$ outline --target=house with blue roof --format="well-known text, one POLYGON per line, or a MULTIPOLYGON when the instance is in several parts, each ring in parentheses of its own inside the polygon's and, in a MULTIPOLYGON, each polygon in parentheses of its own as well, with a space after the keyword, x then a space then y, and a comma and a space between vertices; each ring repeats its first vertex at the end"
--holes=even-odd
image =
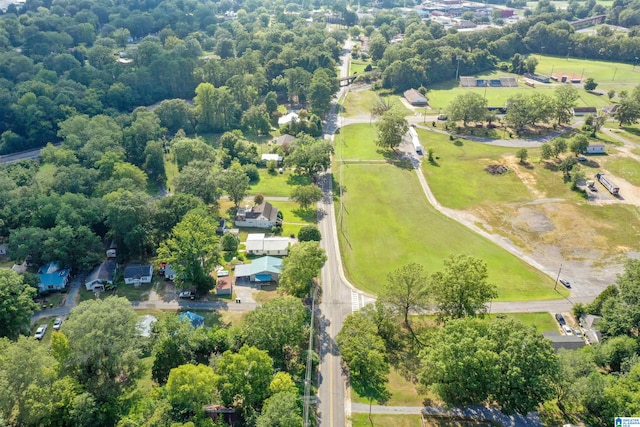
POLYGON ((65 289, 69 283, 71 271, 70 268, 61 269, 58 263, 50 262, 47 264, 40 267, 38 271, 39 281, 38 288, 40 293, 43 293, 51 291, 57 291, 65 289))
POLYGON ((255 284, 259 286, 266 285, 279 281, 279 277, 282 271, 282 259, 275 257, 265 256, 253 260, 250 264, 239 265, 235 267, 235 272, 236 284, 255 284))
POLYGON ((204 326, 204 322, 205 318, 204 317, 189 311, 188 311, 179 315, 179 319, 182 320, 186 320, 190 322, 195 328, 204 326))

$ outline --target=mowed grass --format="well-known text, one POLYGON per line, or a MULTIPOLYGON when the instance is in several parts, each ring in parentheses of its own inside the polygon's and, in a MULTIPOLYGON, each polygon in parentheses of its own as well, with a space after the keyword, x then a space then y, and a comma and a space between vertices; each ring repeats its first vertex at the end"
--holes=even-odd
MULTIPOLYGON (((398 372, 393 367, 388 376, 387 388, 390 393, 390 397, 388 401, 381 403, 374 400, 373 404, 382 404, 390 406, 422 406, 425 396, 420 396, 416 389, 416 385, 406 379, 398 372)), ((360 403, 369 403, 369 400, 360 396, 351 388, 351 397, 353 402, 360 403)))
POLYGON ((582 75, 584 79, 588 78, 592 78, 599 83, 611 82, 624 83, 640 83, 640 66, 634 70, 633 63, 629 63, 605 61, 600 61, 592 59, 581 59, 570 56, 568 60, 566 56, 560 57, 536 55, 531 55, 539 61, 536 70, 536 74, 551 75, 552 70, 554 75, 560 76, 566 74, 582 75))
POLYGON ((335 153, 334 159, 341 160, 384 160, 384 152, 375 144, 376 132, 375 125, 371 124, 353 124, 341 128, 340 133, 334 137, 335 153))
POLYGON ((413 171, 386 164, 382 165, 370 164, 365 165, 349 164, 343 167, 344 203, 344 213, 340 214, 340 203, 336 203, 339 237, 343 260, 349 278, 357 287, 374 294, 378 294, 387 287, 387 274, 412 261, 423 265, 428 273, 443 269, 443 260, 452 254, 465 254, 479 258, 487 263, 490 281, 497 286, 499 300, 512 301, 557 299, 560 295, 553 291, 553 281, 549 278, 501 248, 473 232, 461 224, 437 212, 428 202, 413 171))
POLYGON ((623 179, 636 186, 640 186, 640 163, 633 158, 623 157, 616 158, 612 158, 602 159, 603 166, 609 170, 614 175, 623 179))
POLYGON ((258 194, 262 194, 266 197, 289 197, 295 186, 302 185, 307 185, 311 183, 311 180, 308 176, 295 174, 292 169, 285 169, 283 173, 271 173, 266 169, 259 169, 260 180, 251 184, 247 194, 251 196, 258 194))
POLYGON ((369 419, 369 415, 366 413, 353 413, 351 417, 352 427, 387 427, 391 426, 398 427, 422 427, 421 416, 419 415, 397 415, 375 414, 371 414, 371 422, 369 419))
POLYGON ((557 331, 558 327, 554 318, 549 312, 537 312, 535 313, 528 313, 490 314, 490 320, 498 317, 518 320, 527 326, 533 326, 540 333, 557 331))
POLYGON ((351 75, 364 72, 365 68, 372 62, 369 60, 359 60, 351 59, 350 62, 349 71, 349 75, 351 75))
POLYGON ((364 115, 370 115, 374 106, 382 100, 390 106, 401 111, 404 116, 413 114, 413 112, 406 108, 400 100, 400 95, 396 94, 391 94, 387 92, 377 92, 370 90, 364 90, 366 91, 350 92, 349 91, 342 105, 342 114, 346 117, 354 117, 364 115))
POLYGON ((432 164, 426 161, 422 163, 422 169, 437 200, 445 206, 456 209, 465 209, 480 205, 501 202, 511 203, 527 201, 532 199, 532 195, 515 172, 510 171, 502 175, 492 175, 483 170, 487 166, 497 164, 506 164, 505 157, 514 157, 517 149, 493 146, 460 139, 452 143, 447 136, 439 133, 418 129, 418 133, 422 144, 426 149, 433 148, 438 159, 432 164))

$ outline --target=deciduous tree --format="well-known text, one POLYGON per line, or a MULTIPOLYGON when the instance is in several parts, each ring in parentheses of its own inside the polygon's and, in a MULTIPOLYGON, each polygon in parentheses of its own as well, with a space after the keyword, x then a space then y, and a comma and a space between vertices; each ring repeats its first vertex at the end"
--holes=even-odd
POLYGON ((521 164, 525 164, 528 158, 528 152, 526 148, 522 148, 516 153, 516 157, 519 159, 519 163, 521 164))
POLYGON ((375 141, 378 146, 395 150, 400 144, 404 135, 408 132, 408 123, 399 110, 391 109, 383 114, 380 119, 376 124, 377 135, 375 141))
POLYGON ((228 195, 230 200, 234 203, 235 207, 237 208, 244 197, 249 187, 250 182, 249 178, 243 168, 238 162, 234 162, 229 169, 222 172, 222 187, 228 195))
POLYGON ((20 333, 28 333, 30 328, 31 320, 31 316, 38 307, 33 300, 37 293, 36 289, 24 283, 23 277, 11 269, 0 269, 0 336, 12 339, 16 339, 20 333))
POLYGON ((212 402, 214 397, 213 395, 215 390, 216 376, 210 367, 200 364, 196 365, 186 364, 171 370, 165 388, 167 399, 172 405, 174 410, 184 416, 192 416, 197 414, 203 412, 203 406, 212 402))
POLYGON ((292 392, 281 392, 275 394, 267 399, 264 403, 262 411, 256 422, 256 427, 297 427, 303 424, 303 420, 301 415, 300 400, 297 394, 292 392))
POLYGON ((555 106, 555 116, 558 124, 568 123, 573 116, 572 110, 576 103, 579 96, 577 90, 573 87, 569 85, 560 85, 554 90, 555 106))
POLYGON ((487 114, 486 103, 486 99, 479 94, 474 92, 469 92, 457 96, 457 97, 452 100, 447 109, 450 120, 457 121, 462 120, 465 127, 469 121, 479 122, 484 120, 487 114))
POLYGON ((325 252, 320 246, 318 242, 310 241, 308 242, 301 242, 292 246, 287 257, 283 259, 283 266, 279 284, 281 290, 291 295, 301 298, 309 294, 313 283, 314 278, 318 277, 321 268, 327 259, 325 252))
POLYGON ((311 184, 309 185, 301 186, 297 186, 293 189, 290 199, 296 202, 300 205, 301 209, 306 210, 313 204, 321 200, 324 196, 323 191, 316 185, 311 184))
POLYGON ((298 242, 311 241, 321 241, 321 234, 317 226, 313 225, 307 225, 302 227, 298 233, 298 242))

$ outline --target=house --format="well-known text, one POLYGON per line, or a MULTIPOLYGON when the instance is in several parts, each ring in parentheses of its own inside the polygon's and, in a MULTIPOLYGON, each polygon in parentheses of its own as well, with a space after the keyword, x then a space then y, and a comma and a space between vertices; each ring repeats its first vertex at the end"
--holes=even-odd
POLYGON ((92 270, 87 276, 85 280, 85 286, 87 290, 95 292, 98 291, 105 291, 105 284, 113 284, 117 263, 112 260, 106 260, 92 270))
POLYGON ((150 315, 146 315, 141 317, 141 319, 137 322, 136 327, 140 336, 145 337, 150 337, 152 329, 153 324, 159 320, 154 316, 150 315))
POLYGON ((216 284, 216 294, 219 295, 231 295, 232 293, 232 280, 230 276, 225 276, 223 277, 218 277, 216 284))
POLYGON ((133 263, 126 266, 124 270, 124 279, 126 284, 132 284, 137 287, 142 284, 146 284, 151 283, 152 279, 153 271, 152 265, 145 265, 133 263))
POLYGON ((586 314, 581 316, 579 320, 581 325, 583 328, 585 337, 590 344, 597 343, 602 341, 602 337, 600 332, 595 328, 600 321, 602 317, 594 315, 586 314))
POLYGON ((602 107, 602 111, 604 114, 613 115, 617 110, 619 106, 619 104, 612 104, 614 105, 602 107))
POLYGON ((216 229, 216 234, 222 236, 227 230, 226 225, 226 221, 225 219, 221 219, 218 221, 218 225, 216 229))
POLYGON ((282 116, 278 119, 278 124, 279 126, 283 126, 295 120, 297 121, 299 116, 298 115, 298 114, 294 112, 289 113, 282 116))
POLYGON ((591 115, 595 116, 597 115, 597 111, 596 107, 575 107, 574 106, 573 111, 574 116, 583 116, 591 114, 591 115))
POLYGON ((6 244, 0 244, 0 257, 3 257, 7 255, 8 245, 6 244))
POLYGON ((586 154, 604 154, 606 153, 605 149, 605 145, 601 144, 595 144, 587 146, 586 150, 586 154))
POLYGON ((235 270, 236 284, 254 284, 258 285, 269 284, 273 282, 278 282, 280 274, 282 270, 282 260, 279 258, 267 256, 266 256, 253 260, 251 264, 245 264, 236 266, 235 270))
POLYGON ((287 134, 281 136, 275 140, 275 144, 280 145, 289 144, 293 143, 294 140, 295 142, 295 137, 291 135, 287 134))
POLYGON ((262 204, 251 207, 247 206, 244 209, 240 208, 235 217, 235 227, 252 227, 269 229, 282 222, 278 217, 278 209, 274 207, 269 203, 265 201, 262 204))
POLYGON ((543 334, 545 338, 549 339, 553 348, 556 353, 561 349, 570 350, 576 350, 581 348, 585 346, 586 344, 582 338, 574 335, 561 335, 555 332, 549 332, 543 334))
POLYGON ((39 281, 38 288, 40 293, 51 291, 56 291, 65 289, 70 279, 71 270, 68 268, 61 269, 58 263, 51 262, 41 267, 38 271, 39 281))
POLYGON ((277 154, 262 154, 261 159, 266 165, 269 161, 274 161, 279 164, 283 159, 283 157, 277 154))
POLYGON ((196 314, 189 311, 188 311, 179 315, 179 319, 182 320, 188 320, 195 328, 204 326, 204 317, 196 314))
POLYGON ((110 245, 106 252, 106 256, 109 258, 115 258, 117 255, 117 243, 116 245, 115 241, 111 241, 110 245))
POLYGON ((171 280, 171 281, 175 280, 176 276, 176 271, 169 265, 165 262, 162 262, 158 271, 159 276, 164 276, 165 280, 171 280))
POLYGON ((426 106, 428 103, 427 98, 415 89, 409 89, 404 92, 404 96, 407 101, 413 106, 426 106))
POLYGON ((286 256, 291 242, 289 238, 285 237, 265 237, 265 233, 249 233, 245 245, 247 254, 252 255, 286 256))

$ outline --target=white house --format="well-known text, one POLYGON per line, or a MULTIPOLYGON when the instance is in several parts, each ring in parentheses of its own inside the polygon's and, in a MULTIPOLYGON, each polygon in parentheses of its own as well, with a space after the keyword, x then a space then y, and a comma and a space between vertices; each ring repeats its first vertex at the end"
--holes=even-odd
POLYGON ((261 159, 263 162, 267 163, 271 161, 276 161, 274 162, 278 163, 282 162, 283 159, 282 156, 281 156, 277 154, 262 154, 261 159))
POLYGON ((606 152, 605 149, 605 145, 601 144, 595 144, 587 146, 586 151, 587 154, 603 154, 606 152))
POLYGON ((281 126, 285 125, 289 123, 294 120, 298 120, 298 114, 294 112, 291 112, 287 114, 282 116, 278 119, 278 125, 281 126))
POLYGON ((289 238, 285 237, 265 237, 265 233, 249 233, 245 245, 247 254, 252 255, 286 256, 291 242, 289 238))
POLYGON ((98 291, 105 291, 105 284, 112 284, 117 266, 116 262, 112 260, 107 260, 94 268, 87 276, 85 280, 85 286, 87 290, 95 292, 98 291))
POLYGON ((247 206, 239 209, 235 217, 235 227, 247 227, 264 228, 269 229, 275 226, 281 222, 277 215, 278 213, 278 209, 274 207, 269 203, 265 201, 262 204, 251 207, 247 206))
POLYGON ((152 279, 153 271, 152 265, 143 265, 134 263, 126 266, 124 270, 124 279, 126 284, 132 284, 137 287, 142 284, 146 284, 151 283, 152 279))

